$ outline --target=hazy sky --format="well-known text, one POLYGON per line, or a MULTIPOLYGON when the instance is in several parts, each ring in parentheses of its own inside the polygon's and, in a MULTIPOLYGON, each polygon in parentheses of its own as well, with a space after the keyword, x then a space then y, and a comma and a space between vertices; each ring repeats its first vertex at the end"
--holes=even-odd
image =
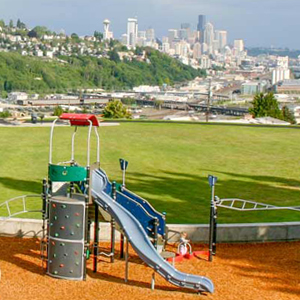
POLYGON ((102 21, 106 18, 111 19, 111 28, 118 39, 126 30, 127 18, 137 16, 140 30, 144 30, 151 26, 155 29, 158 37, 166 35, 169 28, 179 28, 181 23, 191 23, 192 27, 196 28, 198 14, 206 14, 208 20, 214 24, 216 29, 228 30, 230 43, 233 39, 243 38, 247 46, 266 46, 287 47, 300 49, 300 38, 299 34, 300 28, 300 0, 295 0, 0 0, 0 17, 6 21, 19 18, 29 26, 44 25, 55 31, 63 29, 69 34, 75 32, 81 35, 92 34, 94 30, 103 31, 102 21))

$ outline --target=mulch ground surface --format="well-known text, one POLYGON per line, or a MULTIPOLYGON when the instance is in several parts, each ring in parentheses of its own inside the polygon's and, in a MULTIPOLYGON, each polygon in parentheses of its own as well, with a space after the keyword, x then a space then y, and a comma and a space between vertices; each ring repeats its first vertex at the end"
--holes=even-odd
MULTIPOLYGON (((200 299, 230 300, 239 299, 259 300, 264 299, 280 300, 285 299, 300 299, 300 242, 284 243, 249 244, 245 245, 237 244, 226 244, 218 245, 217 254, 212 264, 205 260, 196 258, 176 263, 176 268, 181 271, 205 276, 211 279, 215 285, 215 294, 199 295, 192 291, 179 288, 171 285, 158 275, 156 275, 156 289, 151 291, 150 286, 152 270, 148 267, 130 250, 129 279, 128 284, 124 283, 125 264, 123 260, 120 261, 117 250, 115 263, 111 264, 107 258, 99 258, 98 273, 92 273, 92 258, 88 262, 88 272, 87 280, 83 282, 78 282, 54 279, 46 275, 42 267, 40 256, 40 245, 39 240, 0 237, 0 268, 1 272, 0 291, 0 300, 30 300, 41 299, 54 300, 58 299, 83 300, 112 299, 116 300, 127 299, 200 299)), ((203 250, 204 246, 194 244, 194 250, 203 250)), ((168 250, 176 251, 176 246, 169 246, 168 250)), ((108 249, 109 244, 102 245, 108 249)))

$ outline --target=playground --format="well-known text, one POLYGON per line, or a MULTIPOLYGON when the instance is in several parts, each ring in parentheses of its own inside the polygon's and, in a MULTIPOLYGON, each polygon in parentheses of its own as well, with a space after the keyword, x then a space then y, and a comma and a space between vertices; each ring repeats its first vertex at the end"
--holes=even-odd
MULTIPOLYGON (((215 176, 209 175, 201 197, 195 184, 189 192, 201 202, 186 202, 188 195, 183 189, 179 194, 169 194, 170 187, 167 178, 153 176, 153 182, 140 173, 130 173, 140 179, 139 186, 146 187, 143 194, 138 188, 133 190, 132 177, 127 173, 128 161, 119 157, 119 175, 113 179, 102 162, 111 153, 103 151, 102 138, 99 134, 99 120, 93 115, 65 113, 52 123, 50 136, 47 177, 39 185, 41 189, 39 194, 19 197, 0 205, 0 212, 5 219, 24 213, 32 213, 41 217, 39 239, 19 240, 15 238, 0 238, 1 247, 0 264, 4 285, 0 293, 5 293, 6 287, 16 288, 15 294, 20 294, 19 287, 14 281, 16 277, 23 278, 31 300, 37 290, 42 289, 58 300, 62 295, 82 298, 82 290, 86 289, 93 299, 100 289, 102 298, 108 299, 125 294, 127 298, 145 299, 145 292, 153 299, 173 299, 182 292, 182 298, 188 299, 196 294, 214 294, 214 299, 252 299, 256 294, 258 299, 268 299, 271 291, 272 298, 287 299, 298 294, 299 276, 299 242, 237 245, 217 245, 218 222, 230 219, 247 221, 247 214, 251 211, 253 221, 260 218, 264 221, 277 217, 277 221, 298 220, 300 208, 297 204, 298 182, 270 176, 259 176, 254 180, 259 192, 263 194, 268 185, 278 193, 271 200, 265 197, 263 202, 242 199, 246 195, 235 187, 233 196, 225 198, 215 176), (201 203, 203 207, 201 214, 210 223, 207 238, 209 245, 189 244, 188 235, 184 232, 169 231, 168 222, 173 219, 179 221, 181 212, 185 211, 184 220, 190 213, 190 224, 197 218, 193 207, 201 208, 201 203), (107 222, 110 227, 110 244, 105 244, 99 240, 102 226, 100 222, 107 222), (56 125, 67 122, 71 125, 68 143, 56 125), (180 236, 180 243, 173 244, 169 242, 170 232, 180 236), (162 203, 154 207, 155 201, 148 201, 154 193, 162 203), (147 191, 146 183, 155 186, 165 183, 159 190, 151 189, 147 191), (83 132, 86 136, 85 144, 78 132, 83 132), (69 154, 60 150, 62 146, 69 149, 69 154), (47 288, 39 287, 39 282, 43 286, 48 278, 47 288), (40 197, 39 204, 29 201, 40 197), (120 246, 116 238, 117 230, 120 235, 120 246), (288 198, 282 196, 287 192, 294 197, 288 198), (139 291, 149 287, 139 296, 139 291), (176 201, 172 196, 179 197, 180 201, 176 201), (222 208, 221 218, 217 211, 222 208)), ((176 168, 176 178, 201 182, 200 177, 181 172, 176 168)), ((154 152, 146 160, 148 164, 143 170, 154 168, 153 163, 158 154, 154 152)), ((6 177, 1 183, 8 188, 22 186, 21 182, 13 186, 11 178, 6 177)), ((292 235, 292 228, 282 240, 297 239, 298 234, 292 235)), ((216 170, 217 174, 233 177, 233 173, 216 170)), ((265 229, 257 229, 258 241, 265 233, 265 229)), ((114 150, 127 146, 117 140, 114 150)), ((248 180, 244 188, 252 189, 248 180)), ((201 172, 210 172, 204 165, 201 172)), ((175 174, 164 169, 165 174, 175 174)), ((29 184, 23 181, 23 186, 27 188, 29 184)), ((183 184, 184 189, 188 190, 187 184, 183 184)), ((194 159, 192 155, 185 160, 194 159)), ((254 162, 253 167, 260 169, 254 162)), ((237 152, 234 157, 238 162, 237 152)))
MULTIPOLYGON (((113 265, 105 258, 101 258, 97 275, 92 272, 92 262, 88 261, 87 282, 76 282, 54 279, 45 275, 41 267, 41 262, 39 252, 39 241, 32 239, 2 238, 0 240, 0 266, 2 273, 2 279, 0 283, 0 300, 13 300, 17 299, 32 300, 44 299, 45 294, 49 300, 56 300, 66 298, 74 300, 88 300, 103 299, 112 300, 119 299, 200 299, 198 295, 191 291, 178 288, 169 284, 161 277, 157 275, 156 289, 151 292, 150 285, 152 271, 130 250, 130 258, 129 267, 130 271, 129 284, 125 284, 123 276, 124 270, 124 261, 117 259, 113 265)), ((198 259, 188 260, 174 264, 176 268, 182 271, 205 275, 213 280, 215 284, 215 294, 200 297, 205 299, 224 300, 250 300, 254 299, 267 300, 271 299, 290 300, 298 299, 300 292, 300 259, 299 252, 300 242, 294 243, 277 243, 242 245, 229 245, 223 244, 218 247, 218 254, 213 263, 198 259)), ((107 252, 110 245, 106 243, 102 244, 107 252)), ((196 245, 194 249, 203 249, 203 245, 196 245)), ((168 250, 177 251, 171 245, 168 250)), ((119 243, 115 246, 119 250, 119 243)))

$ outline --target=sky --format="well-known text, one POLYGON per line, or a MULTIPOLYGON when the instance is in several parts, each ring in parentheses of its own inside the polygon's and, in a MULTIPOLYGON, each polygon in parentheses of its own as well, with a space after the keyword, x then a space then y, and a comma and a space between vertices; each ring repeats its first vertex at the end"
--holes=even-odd
POLYGON ((95 30, 103 31, 102 21, 107 18, 111 21, 111 28, 116 38, 120 38, 121 34, 126 33, 127 18, 138 16, 139 30, 145 30, 150 27, 154 28, 159 38, 167 34, 168 29, 180 28, 180 23, 190 23, 193 29, 196 29, 198 15, 203 14, 207 16, 207 20, 213 23, 216 29, 228 31, 229 43, 236 39, 244 39, 246 47, 260 46, 265 47, 288 47, 292 49, 300 49, 300 38, 299 34, 300 24, 300 0, 295 0, 0 0, 0 18, 8 22, 11 18, 15 21, 19 18, 30 27, 42 25, 56 31, 64 29, 68 35, 74 32, 80 35, 92 35, 95 30))

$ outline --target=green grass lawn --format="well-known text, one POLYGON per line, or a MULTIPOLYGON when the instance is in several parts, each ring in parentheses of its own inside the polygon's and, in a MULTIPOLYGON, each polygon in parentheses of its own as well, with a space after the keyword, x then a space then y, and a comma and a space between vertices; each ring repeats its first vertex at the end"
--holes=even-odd
MULTIPOLYGON (((128 160, 127 187, 150 201, 157 210, 167 212, 168 223, 207 223, 209 218, 210 192, 207 177, 211 173, 219 178, 215 193, 222 198, 234 197, 258 201, 283 206, 296 205, 300 206, 300 130, 295 129, 192 125, 170 124, 124 123, 119 126, 100 128, 101 144, 101 162, 110 179, 121 182, 121 174, 118 159, 122 157, 128 160)), ((25 194, 40 193, 42 188, 41 181, 47 175, 48 149, 50 128, 0 128, 0 203, 10 198, 25 194)), ((286 211, 241 213, 220 209, 219 213, 220 223, 300 221, 300 213, 286 211)), ((71 136, 73 131, 69 128, 57 128, 54 143, 55 148, 54 157, 56 162, 70 160, 71 136)), ((82 128, 77 138, 77 158, 82 165, 86 165, 86 130, 82 128)), ((31 205, 41 206, 39 202, 31 205)))

